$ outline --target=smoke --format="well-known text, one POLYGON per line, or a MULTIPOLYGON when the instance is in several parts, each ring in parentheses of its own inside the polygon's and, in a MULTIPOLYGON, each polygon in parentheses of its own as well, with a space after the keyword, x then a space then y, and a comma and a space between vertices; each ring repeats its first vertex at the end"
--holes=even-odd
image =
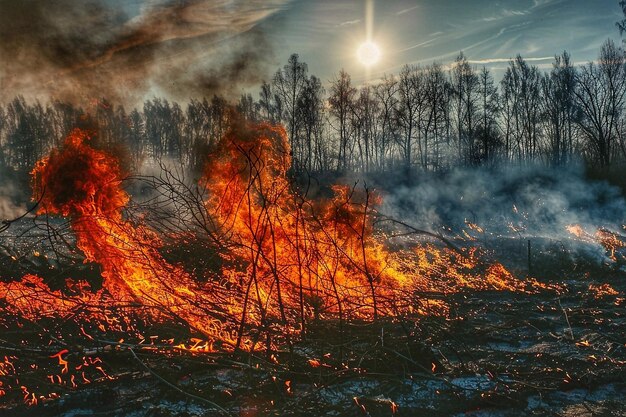
POLYGON ((444 175, 439 174, 425 175, 410 184, 384 184, 382 188, 388 190, 381 211, 421 229, 450 236, 480 235, 481 239, 498 238, 539 238, 554 241, 569 241, 574 237, 566 227, 577 224, 591 236, 601 227, 622 235, 626 203, 618 188, 602 181, 591 181, 585 178, 583 166, 572 166, 554 169, 539 166, 456 169, 444 175), (478 225, 484 232, 478 234, 472 225, 478 225))
POLYGON ((51 97, 77 102, 104 97, 116 101, 133 103, 155 94, 165 94, 174 99, 194 97, 211 94, 233 94, 245 86, 259 81, 272 58, 272 50, 257 25, 266 18, 281 9, 288 0, 262 0, 218 2, 209 0, 163 1, 146 0, 138 3, 119 0, 0 0, 0 101, 6 101, 16 95, 44 99, 51 97))
POLYGON ((27 210, 26 205, 29 195, 25 190, 29 189, 27 179, 5 166, 0 159, 0 191, 0 222, 7 220, 12 220, 26 213, 27 210))
POLYGON ((13 198, 9 196, 13 195, 17 195, 18 193, 12 185, 10 183, 6 184, 0 185, 0 221, 11 220, 23 215, 26 211, 26 206, 17 202, 18 198, 13 198))

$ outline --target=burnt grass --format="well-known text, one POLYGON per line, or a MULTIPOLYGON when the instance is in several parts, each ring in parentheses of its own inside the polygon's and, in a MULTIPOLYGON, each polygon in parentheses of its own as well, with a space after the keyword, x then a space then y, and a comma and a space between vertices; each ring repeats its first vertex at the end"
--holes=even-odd
MULTIPOLYGON (((502 261, 517 277, 532 276, 543 282, 562 285, 559 292, 545 290, 533 295, 491 291, 483 292, 468 291, 445 297, 451 306, 450 317, 424 317, 418 321, 399 318, 367 322, 311 321, 305 336, 293 341, 280 351, 270 353, 200 353, 138 348, 120 333, 90 341, 78 337, 79 329, 69 322, 26 322, 19 318, 3 317, 0 339, 0 357, 15 355, 20 357, 19 382, 42 393, 56 392, 60 397, 27 407, 19 392, 0 397, 0 416, 175 416, 179 417, 224 415, 243 416, 490 416, 546 415, 561 416, 626 416, 626 325, 625 310, 626 272, 622 261, 606 262, 597 257, 597 248, 538 239, 532 239, 529 264, 526 240, 502 239, 481 242, 491 257, 502 261), (100 358, 109 378, 90 367, 86 376, 92 382, 72 388, 69 384, 45 384, 53 355, 63 347, 56 342, 62 328, 69 348, 68 361, 79 361, 81 354, 100 358), (619 294, 598 296, 589 285, 609 283, 619 294)), ((145 333, 168 337, 194 336, 174 322, 145 329, 145 333)))

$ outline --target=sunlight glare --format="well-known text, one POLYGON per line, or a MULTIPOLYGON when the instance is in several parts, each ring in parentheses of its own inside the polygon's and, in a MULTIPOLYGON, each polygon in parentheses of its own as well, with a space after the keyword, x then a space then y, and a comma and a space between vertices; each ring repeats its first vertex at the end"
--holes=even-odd
POLYGON ((381 56, 381 52, 379 48, 375 43, 371 41, 367 41, 360 45, 357 51, 357 57, 360 63, 367 67, 371 66, 377 63, 381 56))

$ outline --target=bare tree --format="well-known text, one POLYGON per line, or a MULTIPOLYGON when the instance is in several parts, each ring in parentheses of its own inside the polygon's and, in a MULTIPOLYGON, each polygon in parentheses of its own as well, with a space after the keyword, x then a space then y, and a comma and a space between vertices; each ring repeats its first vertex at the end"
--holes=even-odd
POLYGON ((479 98, 478 86, 479 80, 474 68, 472 68, 462 51, 455 61, 451 73, 451 82, 455 99, 454 101, 455 105, 454 109, 456 122, 458 155, 460 161, 467 164, 472 162, 475 151, 475 132, 477 120, 477 110, 479 98))
POLYGON ((419 132, 419 127, 421 118, 425 109, 425 78, 424 73, 420 67, 405 65, 400 73, 398 87, 398 103, 396 115, 402 133, 399 137, 400 150, 405 168, 408 170, 413 162, 413 154, 414 142, 419 132))
POLYGON ((554 165, 560 165, 569 161, 573 152, 574 140, 574 123, 576 114, 575 100, 576 78, 576 70, 572 65, 569 53, 565 52, 560 56, 556 56, 551 72, 542 78, 542 109, 544 116, 549 161, 554 165))
POLYGON ((420 145, 419 151, 421 164, 424 170, 428 170, 430 166, 438 166, 440 155, 440 141, 442 134, 446 126, 445 120, 448 114, 449 98, 449 86, 444 73, 443 69, 440 64, 435 63, 427 68, 426 73, 426 83, 424 91, 427 108, 426 111, 426 116, 422 121, 423 139, 420 145), (434 144, 434 151, 430 149, 434 144))
POLYGON ((626 82, 624 64, 624 54, 622 49, 617 47, 613 41, 609 39, 603 44, 597 64, 592 62, 581 68, 577 76, 578 84, 575 93, 581 113, 579 125, 586 139, 593 156, 601 166, 605 167, 610 164, 615 151, 619 134, 618 129, 623 112, 626 89, 626 82))
POLYGON ((511 60, 503 78, 501 82, 503 94, 503 109, 505 113, 505 139, 509 154, 515 154, 518 161, 531 160, 537 156, 540 131, 540 123, 541 75, 537 67, 529 65, 519 54, 515 60, 511 60))
POLYGON ((393 76, 389 76, 385 75, 381 83, 375 87, 374 93, 380 104, 380 129, 375 138, 374 149, 376 165, 379 170, 384 171, 391 151, 391 145, 396 138, 397 129, 395 121, 395 116, 397 109, 398 97, 397 99, 398 85, 398 80, 393 76))
POLYGON ((339 137, 338 166, 339 171, 349 169, 350 151, 350 140, 351 134, 350 123, 350 118, 354 104, 354 98, 356 94, 356 90, 352 85, 350 76, 343 68, 332 83, 329 97, 330 111, 337 123, 335 127, 339 137))
POLYGON ((322 146, 319 126, 323 121, 324 89, 319 78, 311 76, 306 82, 298 101, 298 109, 304 145, 302 150, 303 154, 298 156, 303 168, 311 171, 320 167, 320 156, 318 153, 322 146))
POLYGON ((480 161, 487 162, 493 160, 500 145, 500 137, 498 127, 498 118, 500 107, 498 91, 492 76, 487 68, 483 67, 479 74, 479 90, 480 94, 479 111, 480 119, 477 136, 481 143, 481 148, 478 157, 480 161))
MULTIPOLYGON (((301 154, 301 144, 297 135, 298 131, 298 101, 307 82, 307 65, 299 60, 298 54, 292 54, 289 59, 287 64, 274 75, 274 86, 277 95, 283 105, 281 109, 282 118, 286 123, 290 141, 294 152, 301 154)), ((296 170, 300 169, 300 161, 294 160, 296 170)))

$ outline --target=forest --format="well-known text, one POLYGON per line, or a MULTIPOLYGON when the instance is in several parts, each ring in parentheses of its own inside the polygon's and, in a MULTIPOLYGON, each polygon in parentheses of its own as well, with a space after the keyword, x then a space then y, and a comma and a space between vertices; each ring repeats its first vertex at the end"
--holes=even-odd
POLYGON ((593 166, 605 168, 619 164, 626 156, 626 73, 623 49, 608 39, 600 49, 597 61, 577 66, 567 52, 555 57, 551 70, 545 71, 527 62, 519 55, 510 61, 500 82, 496 82, 488 69, 474 65, 461 53, 451 65, 404 66, 398 75, 386 75, 379 81, 360 86, 353 85, 349 74, 342 70, 324 87, 325 83, 314 75, 309 75, 306 63, 295 53, 269 82, 262 83, 258 94, 244 93, 236 102, 217 95, 181 104, 157 97, 146 101, 141 108, 126 108, 102 98, 93 98, 86 109, 59 101, 29 102, 19 96, 0 108, 1 166, 22 173, 27 172, 40 157, 59 144, 75 125, 88 126, 95 130, 100 146, 126 149, 128 161, 134 169, 166 159, 179 166, 198 170, 204 162, 203 156, 227 131, 234 112, 247 120, 285 124, 291 146, 295 172, 322 173, 370 173, 401 169, 407 172, 444 171, 461 166, 538 163, 553 166, 583 161, 593 166))

